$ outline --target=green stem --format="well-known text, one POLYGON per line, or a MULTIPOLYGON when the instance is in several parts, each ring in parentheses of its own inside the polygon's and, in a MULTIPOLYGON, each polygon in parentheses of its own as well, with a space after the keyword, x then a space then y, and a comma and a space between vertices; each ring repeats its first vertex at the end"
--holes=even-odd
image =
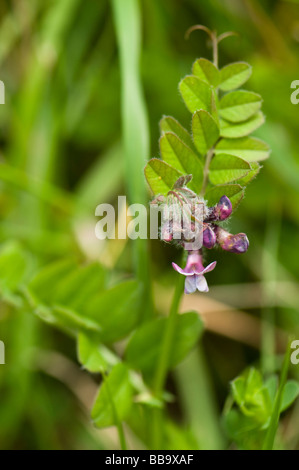
MULTIPOLYGON (((183 293, 185 278, 180 275, 177 280, 177 282, 164 334, 161 347, 161 352, 154 380, 153 390, 157 397, 161 398, 165 384, 169 367, 169 362, 174 338, 176 323, 180 301, 183 293)), ((162 434, 163 430, 163 410, 155 410, 153 414, 152 427, 152 449, 160 449, 163 436, 162 434)), ((183 261, 185 261, 186 254, 184 252, 183 261)))
POLYGON ((123 427, 122 423, 119 418, 118 415, 112 395, 110 389, 109 382, 107 379, 106 373, 102 373, 103 380, 107 391, 109 401, 110 401, 111 406, 114 419, 118 433, 120 444, 121 450, 127 450, 127 446, 123 427))
POLYGON ((165 383, 168 370, 170 357, 175 331, 177 315, 180 302, 183 291, 185 279, 184 276, 180 275, 177 281, 175 290, 165 331, 161 348, 161 353, 159 362, 155 377, 154 386, 154 391, 157 396, 159 396, 163 390, 165 383))
POLYGON ((263 255, 263 275, 262 292, 264 307, 262 310, 262 326, 261 349, 261 359, 262 369, 264 374, 270 374, 274 372, 275 368, 275 312, 271 304, 275 291, 275 286, 277 266, 277 259, 279 246, 280 224, 280 217, 277 213, 278 209, 278 205, 275 206, 275 218, 273 212, 269 211, 268 225, 265 239, 263 255))
POLYGON ((289 341, 288 347, 284 359, 281 372, 280 379, 279 388, 277 392, 275 400, 274 407, 271 418, 270 423, 265 439, 263 446, 263 450, 273 450, 275 438, 279 423, 281 405, 284 388, 287 380, 287 376, 289 367, 291 352, 291 346, 290 348, 291 341, 289 341))

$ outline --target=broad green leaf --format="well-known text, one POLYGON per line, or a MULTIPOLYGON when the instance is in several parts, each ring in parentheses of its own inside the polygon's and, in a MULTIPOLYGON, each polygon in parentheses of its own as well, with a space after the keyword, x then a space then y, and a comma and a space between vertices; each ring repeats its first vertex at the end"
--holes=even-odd
POLYGON ((214 156, 211 162, 209 170, 209 178, 212 184, 223 184, 235 181, 247 175, 251 169, 250 164, 244 160, 240 158, 233 155, 224 154, 221 154, 214 156))
POLYGON ((148 183, 154 195, 160 194, 165 196, 170 191, 175 183, 181 175, 177 170, 166 163, 159 159, 153 158, 148 163, 145 168, 145 175, 148 183))
POLYGON ((137 325, 139 319, 141 304, 141 285, 136 281, 129 280, 121 283, 109 289, 94 295, 86 304, 83 310, 84 316, 93 320, 102 327, 102 331, 100 337, 103 343, 111 343, 119 340, 127 336, 137 325))
POLYGON ((231 138, 238 138, 246 136, 251 133, 263 124, 265 120, 262 112, 259 112, 253 116, 246 121, 237 124, 233 123, 223 120, 221 120, 220 125, 220 129, 221 129, 220 133, 222 137, 231 138))
POLYGON ((93 408, 91 416, 96 426, 100 428, 103 428, 115 425, 120 422, 126 419, 130 412, 132 402, 133 390, 130 380, 128 368, 122 363, 115 365, 108 377, 103 382, 101 386, 93 408))
POLYGON ((187 76, 180 82, 179 87, 182 97, 187 107, 191 113, 193 113, 198 110, 203 109, 207 111, 211 111, 212 89, 207 83, 194 76, 187 76))
POLYGON ((220 76, 219 71, 215 65, 207 59, 202 58, 200 59, 199 59, 193 64, 192 73, 200 79, 205 82, 214 87, 218 86, 220 80, 220 76))
POLYGON ((106 275, 103 267, 98 263, 94 263, 87 266, 79 266, 71 260, 64 260, 58 262, 52 263, 41 270, 30 283, 29 287, 34 295, 43 303, 48 305, 57 304, 63 305, 72 308, 82 308, 93 294, 97 293, 105 288, 106 279, 106 275))
POLYGON ((161 120, 160 123, 160 127, 161 135, 162 135, 167 132, 172 132, 178 136, 185 144, 193 150, 195 150, 194 144, 192 140, 191 136, 187 130, 176 120, 172 117, 168 116, 164 116, 161 120))
POLYGON ((260 161, 264 160, 269 157, 270 151, 270 147, 264 142, 258 138, 246 136, 241 138, 235 139, 221 139, 217 144, 215 148, 215 154, 224 152, 229 154, 238 156, 249 162, 253 162, 260 161))
POLYGON ((262 100, 260 95, 252 92, 242 90, 238 90, 227 94, 220 100, 220 109, 219 113, 222 118, 231 122, 239 122, 244 121, 248 119, 256 113, 261 107, 262 100))
POLYGON ((247 186, 257 175, 259 172, 261 168, 261 166, 256 162, 251 162, 251 169, 248 174, 244 177, 238 180, 238 184, 243 186, 247 186))
POLYGON ((31 270, 31 263, 32 261, 28 254, 23 250, 21 246, 14 242, 10 242, 1 246, 0 253, 0 294, 5 296, 7 294, 15 292, 29 277, 31 270))
POLYGON ((216 122, 212 116, 206 111, 201 110, 194 113, 192 120, 192 125, 193 139, 197 149, 201 155, 206 155, 207 151, 213 147, 218 140, 220 131, 218 126, 216 122))
POLYGON ((299 384, 297 381, 293 380, 289 380, 285 385, 282 396, 282 399, 281 403, 280 412, 284 411, 292 405, 299 395, 299 384))
POLYGON ((203 166, 197 155, 188 147, 174 134, 170 132, 166 132, 160 139, 160 150, 163 160, 180 172, 184 174, 192 174, 193 177, 188 186, 196 192, 199 192, 202 186, 203 178, 203 166))
POLYGON ((208 190, 205 196, 210 206, 213 206, 218 203, 218 202, 223 195, 226 195, 231 201, 234 210, 239 204, 244 196, 244 189, 238 184, 230 184, 228 185, 222 185, 216 186, 208 190))
POLYGON ((98 337, 94 335, 80 332, 78 336, 77 347, 78 359, 85 369, 92 373, 105 372, 112 366, 113 366, 119 362, 119 358, 107 348, 99 342, 98 337))
POLYGON ((228 65, 224 67, 220 71, 220 83, 219 88, 223 91, 229 91, 238 88, 246 82, 252 73, 252 69, 250 65, 244 62, 237 62, 228 65))
MULTIPOLYGON (((154 370, 159 360, 163 338, 167 322, 167 318, 159 318, 151 321, 141 326, 133 335, 127 347, 125 355, 127 361, 136 369, 146 372, 150 372, 154 370)), ((197 313, 190 312, 177 316, 176 326, 174 340, 170 356, 170 362, 169 366, 173 367, 181 361, 186 356, 196 343, 203 330, 203 325, 201 319, 197 313)))

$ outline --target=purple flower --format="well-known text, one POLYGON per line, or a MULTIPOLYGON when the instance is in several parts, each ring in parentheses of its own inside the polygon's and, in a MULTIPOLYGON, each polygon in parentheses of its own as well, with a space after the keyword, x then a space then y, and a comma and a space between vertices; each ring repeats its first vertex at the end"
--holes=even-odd
POLYGON ((217 227, 216 230, 217 241, 223 250, 233 253, 240 254, 244 253, 248 250, 249 246, 249 241, 245 233, 241 233, 233 235, 228 232, 220 227, 217 227))
POLYGON ((217 240, 216 239, 216 235, 213 229, 210 225, 206 225, 206 227, 203 232, 203 246, 209 249, 212 249, 215 245, 217 240))
POLYGON ((231 215, 232 211, 232 204, 230 200, 227 196, 223 195, 220 199, 216 206, 213 207, 208 218, 211 221, 222 221, 227 219, 231 215))
POLYGON ((189 294, 194 293, 196 289, 202 292, 208 292, 209 289, 204 274, 213 270, 216 266, 216 262, 210 263, 205 269, 202 263, 202 257, 198 251, 189 252, 187 261, 185 269, 180 268, 176 263, 172 263, 173 268, 182 275, 186 276, 185 285, 185 293, 189 294))

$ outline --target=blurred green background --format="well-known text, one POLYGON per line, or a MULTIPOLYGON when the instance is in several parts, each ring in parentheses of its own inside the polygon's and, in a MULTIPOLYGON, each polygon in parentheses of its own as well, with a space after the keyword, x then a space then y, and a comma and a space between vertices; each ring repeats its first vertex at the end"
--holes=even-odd
MULTIPOLYGON (((251 242, 249 253, 241 257, 222 252, 208 253, 208 260, 218 259, 218 267, 210 278, 211 291, 208 297, 198 296, 189 305, 201 310, 207 325, 202 352, 219 409, 223 407, 228 391, 228 383, 249 364, 257 364, 261 355, 264 371, 271 367, 271 351, 283 352, 285 331, 299 335, 298 288, 299 169, 298 126, 299 107, 291 103, 291 82, 299 78, 299 2, 283 0, 140 0, 142 20, 141 73, 150 130, 150 157, 158 156, 159 121, 163 114, 172 115, 188 128, 190 119, 178 92, 178 81, 189 72, 196 57, 211 57, 211 50, 203 32, 194 32, 187 42, 184 38, 186 30, 194 24, 203 24, 219 32, 234 31, 240 35, 224 40, 220 46, 220 66, 233 61, 248 61, 254 68, 247 88, 263 95, 266 123, 256 134, 270 144, 272 151, 259 176, 250 186, 230 225, 231 232, 246 232, 251 242)), ((6 104, 0 106, 0 243, 17 240, 29 251, 28 270, 56 259, 75 256, 81 259, 97 259, 113 270, 116 279, 130 276, 132 269, 132 246, 126 242, 101 242, 94 237, 95 207, 102 202, 116 202, 117 196, 125 193, 121 108, 121 80, 117 42, 110 0, 23 0, 2 0, 0 7, 0 78, 6 86, 6 104)), ((95 431, 90 422, 89 411, 95 391, 95 382, 77 364, 75 345, 71 339, 27 313, 2 302, 0 306, 0 338, 6 345, 6 366, 0 366, 0 449, 95 449, 116 447, 114 431, 95 431)), ((161 310, 168 305, 174 278, 170 263, 180 255, 176 250, 155 240, 150 245, 156 302, 161 310)), ((296 405, 285 418, 286 440, 293 449, 299 444, 298 409, 296 405)), ((178 426, 185 420, 192 420, 184 406, 186 387, 181 392, 182 401, 171 405, 170 412, 178 426)), ((173 393, 179 393, 175 376, 167 384, 173 393)), ((132 436, 134 447, 143 446, 132 436)), ((188 363, 183 371, 188 382, 188 363)), ((298 366, 291 371, 295 377, 299 371, 298 366)), ((194 391, 194 404, 199 398, 194 391)))

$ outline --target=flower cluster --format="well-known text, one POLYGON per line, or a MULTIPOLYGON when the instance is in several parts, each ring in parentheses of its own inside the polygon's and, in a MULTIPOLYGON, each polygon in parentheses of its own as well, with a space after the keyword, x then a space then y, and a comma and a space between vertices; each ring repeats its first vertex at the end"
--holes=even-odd
POLYGON ((208 207, 205 200, 186 187, 185 188, 186 180, 177 181, 177 185, 168 194, 166 199, 162 197, 158 202, 164 203, 161 232, 161 239, 169 243, 174 243, 183 247, 188 253, 188 257, 186 265, 184 269, 180 268, 177 264, 172 263, 175 270, 186 277, 185 288, 185 293, 192 293, 198 290, 202 292, 208 292, 208 286, 204 274, 213 270, 216 266, 216 262, 211 263, 205 269, 202 263, 202 246, 210 250, 217 245, 226 251, 239 254, 244 253, 248 250, 249 242, 245 233, 240 233, 235 235, 231 234, 218 224, 228 219, 232 212, 232 204, 230 200, 227 196, 223 195, 214 207, 208 207))

